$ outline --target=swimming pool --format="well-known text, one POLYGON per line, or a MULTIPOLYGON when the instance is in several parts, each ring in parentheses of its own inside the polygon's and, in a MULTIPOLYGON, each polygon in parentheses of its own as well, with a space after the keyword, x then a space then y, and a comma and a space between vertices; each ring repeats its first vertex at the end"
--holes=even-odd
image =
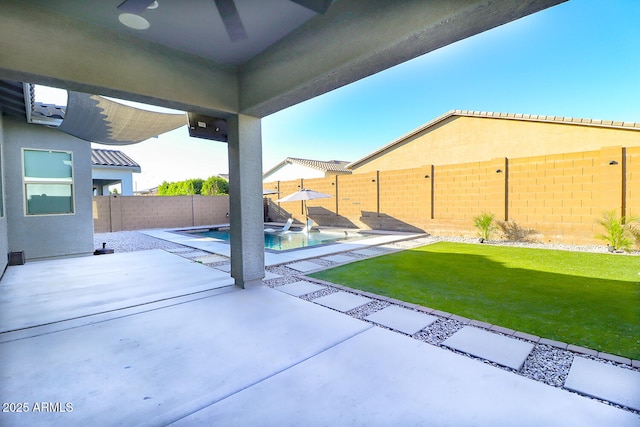
MULTIPOLYGON (((328 231, 324 230, 322 231, 312 231, 308 233, 297 231, 293 231, 269 233, 265 232, 264 237, 264 245, 265 249, 279 251, 283 251, 308 247, 348 241, 359 240, 375 236, 368 234, 362 234, 355 230, 344 230, 328 231)), ((192 236, 205 237, 217 239, 227 242, 230 240, 229 229, 221 230, 210 229, 212 230, 202 230, 184 231, 192 236)))

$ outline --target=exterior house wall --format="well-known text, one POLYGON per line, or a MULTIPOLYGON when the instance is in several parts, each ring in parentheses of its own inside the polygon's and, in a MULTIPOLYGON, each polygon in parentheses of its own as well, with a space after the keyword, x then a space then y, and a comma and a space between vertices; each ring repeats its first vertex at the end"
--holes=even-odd
POLYGON ((515 158, 541 156, 597 150, 607 146, 640 147, 640 132, 636 130, 600 127, 596 126, 481 117, 453 116, 433 126, 361 163, 356 162, 353 173, 366 173, 378 170, 395 170, 431 165, 450 165, 489 160, 500 157, 515 158))
POLYGON ((297 164, 287 164, 263 178, 263 182, 286 181, 297 179, 317 178, 321 178, 326 175, 323 171, 297 164))
POLYGON ((4 117, 0 113, 0 193, 0 197, 2 197, 2 209, 0 209, 0 278, 7 267, 9 250, 8 241, 8 233, 5 200, 6 177, 5 172, 4 137, 3 124, 4 117))
POLYGON ((121 167, 117 168, 113 168, 94 166, 92 168, 92 178, 94 179, 103 180, 120 181, 121 185, 121 195, 126 196, 133 196, 133 186, 132 171, 123 171, 121 167))
POLYGON ((27 124, 14 118, 4 117, 4 176, 10 178, 5 182, 6 206, 9 251, 24 251, 26 260, 48 257, 85 255, 93 252, 93 224, 91 212, 92 183, 91 176, 91 148, 89 143, 47 127, 27 124), (40 215, 26 216, 23 183, 22 148, 63 150, 73 152, 73 192, 75 207, 73 214, 57 215, 40 215))

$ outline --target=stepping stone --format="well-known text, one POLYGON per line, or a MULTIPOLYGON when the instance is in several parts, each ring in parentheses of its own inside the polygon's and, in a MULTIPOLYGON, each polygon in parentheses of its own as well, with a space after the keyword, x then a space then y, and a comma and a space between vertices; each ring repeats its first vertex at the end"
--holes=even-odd
POLYGON ((187 247, 183 247, 179 248, 167 249, 167 253, 168 252, 176 254, 187 252, 192 252, 193 250, 193 248, 187 247))
POLYGON ((640 411, 640 372, 580 357, 575 357, 565 383, 565 388, 593 397, 609 401, 635 410, 640 411))
POLYGON ((354 253, 365 256, 370 256, 379 255, 380 253, 380 251, 372 249, 363 249, 359 250, 353 251, 354 253))
POLYGON ((326 288, 323 286, 304 281, 299 281, 297 282, 284 285, 274 288, 278 290, 294 296, 299 296, 303 295, 320 290, 326 288))
POLYGON ((365 319, 404 333, 410 335, 414 334, 436 321, 438 317, 418 312, 393 305, 390 305, 364 318, 365 319))
POLYGON ((209 255, 197 257, 198 258, 192 258, 192 260, 196 262, 200 262, 205 264, 223 261, 227 259, 226 258, 218 255, 213 255, 209 254, 209 255))
POLYGON ((271 272, 265 270, 265 275, 264 280, 270 280, 280 278, 284 276, 271 272))
POLYGON ((348 256, 344 255, 334 255, 330 256, 324 257, 321 259, 337 263, 343 263, 355 260, 355 258, 353 257, 348 256))
POLYGON ((286 267, 293 269, 300 272, 307 272, 311 271, 316 270, 322 267, 321 265, 307 261, 299 261, 301 262, 290 263, 292 264, 287 264, 286 267))
POLYGON ((182 253, 179 255, 185 258, 192 259, 194 259, 199 257, 203 257, 211 255, 210 253, 202 251, 194 251, 190 253, 182 253))
POLYGON ((228 264, 222 264, 215 267, 216 269, 229 273, 231 272, 231 265, 230 263, 228 264))
POLYGON ((459 351, 479 357, 516 370, 520 369, 527 357, 534 347, 533 344, 469 326, 465 326, 442 343, 443 345, 459 351))
POLYGON ((371 299, 350 293, 340 291, 312 300, 314 302, 341 312, 346 312, 372 301, 371 299))

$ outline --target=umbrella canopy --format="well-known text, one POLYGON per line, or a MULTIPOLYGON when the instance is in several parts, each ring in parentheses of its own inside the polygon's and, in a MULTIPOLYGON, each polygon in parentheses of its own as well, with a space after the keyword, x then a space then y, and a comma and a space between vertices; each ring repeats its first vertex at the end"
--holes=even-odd
POLYGON ((279 192, 275 190, 271 190, 263 189, 263 195, 267 195, 278 194, 279 192))
POLYGON ((328 194, 318 192, 313 190, 305 189, 301 189, 301 190, 279 199, 276 201, 281 202, 302 201, 304 206, 305 213, 306 219, 306 231, 309 232, 310 228, 308 216, 308 211, 306 203, 307 200, 311 200, 325 198, 331 198, 332 196, 328 194))
POLYGON ((301 201, 311 200, 323 198, 331 198, 332 196, 328 194, 318 192, 313 190, 306 189, 302 189, 298 191, 282 198, 278 199, 278 202, 301 201))

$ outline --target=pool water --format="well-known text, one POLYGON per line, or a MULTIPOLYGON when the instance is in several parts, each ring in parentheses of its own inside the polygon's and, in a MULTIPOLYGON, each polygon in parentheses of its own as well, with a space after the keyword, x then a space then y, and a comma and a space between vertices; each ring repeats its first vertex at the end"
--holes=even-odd
MULTIPOLYGON (((358 240, 372 236, 359 233, 355 231, 313 231, 308 233, 287 231, 288 232, 264 233, 264 245, 266 249, 281 251, 340 242, 358 240)), ((228 242, 230 239, 229 230, 211 230, 209 231, 199 231, 189 232, 190 235, 194 235, 200 237, 206 237, 218 239, 228 242)))

